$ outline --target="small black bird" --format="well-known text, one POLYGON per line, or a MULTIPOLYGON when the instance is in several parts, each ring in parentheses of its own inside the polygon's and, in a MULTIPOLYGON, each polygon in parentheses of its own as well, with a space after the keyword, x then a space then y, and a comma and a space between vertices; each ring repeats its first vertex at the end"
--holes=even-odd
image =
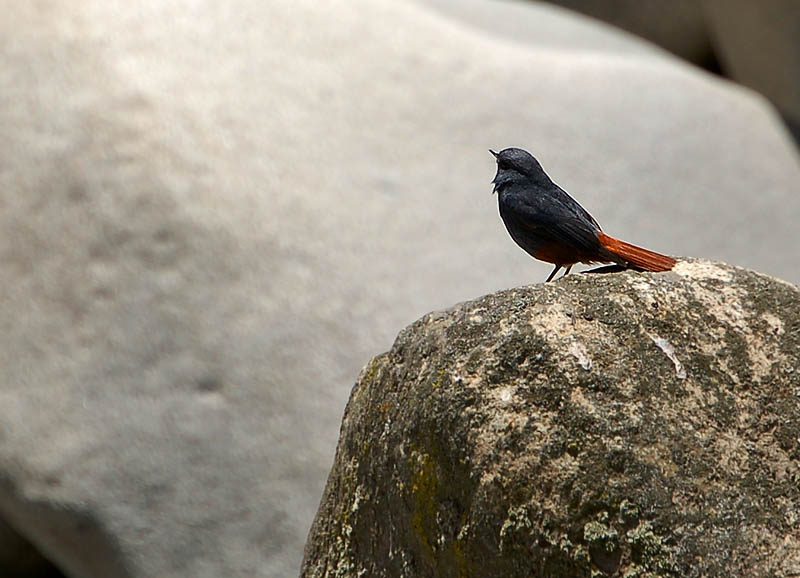
POLYGON ((507 148, 498 153, 490 150, 497 162, 497 172, 492 182, 498 195, 500 215, 512 239, 534 258, 556 265, 546 281, 550 281, 562 267, 566 267, 565 276, 575 263, 616 263, 621 266, 650 271, 670 271, 677 261, 671 257, 641 248, 609 236, 602 232, 598 223, 582 206, 548 177, 537 160, 527 151, 517 148, 507 148))

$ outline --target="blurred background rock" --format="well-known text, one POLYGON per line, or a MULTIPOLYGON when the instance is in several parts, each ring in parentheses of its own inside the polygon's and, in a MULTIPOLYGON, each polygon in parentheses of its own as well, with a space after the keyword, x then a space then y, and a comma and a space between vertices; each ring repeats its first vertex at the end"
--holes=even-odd
MULTIPOLYGON (((298 573, 303 545, 329 471, 346 397, 362 365, 389 346, 400 328, 427 312, 493 291, 543 280, 550 267, 530 260, 506 235, 489 190, 495 164, 486 149, 520 145, 534 153, 555 180, 575 196, 610 233, 661 252, 718 259, 800 282, 800 172, 797 150, 775 108, 764 98, 632 35, 550 4, 473 0, 451 4, 384 0, 206 3, 178 0, 144 2, 55 0, 47 3, 3 2, 0 23, 0 368, 0 514, 5 524, 69 576, 288 576, 298 573)), ((772 64, 791 75, 788 60, 772 64)))
POLYGON ((800 42, 798 35, 800 28, 800 3, 793 0, 679 0, 667 3, 656 0, 549 0, 554 4, 600 19, 649 40, 692 63, 754 89, 769 98, 781 112, 796 137, 800 137, 800 42))

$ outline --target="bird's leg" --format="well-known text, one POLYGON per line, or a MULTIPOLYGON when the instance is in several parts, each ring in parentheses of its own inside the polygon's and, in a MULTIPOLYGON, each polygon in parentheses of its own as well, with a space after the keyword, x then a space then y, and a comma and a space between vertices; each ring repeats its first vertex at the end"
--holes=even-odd
POLYGON ((548 277, 545 282, 550 282, 558 271, 561 269, 561 265, 556 265, 554 269, 548 277))
POLYGON ((572 265, 568 265, 570 266, 567 266, 565 271, 563 275, 562 274, 562 278, 567 276, 570 272, 572 265))

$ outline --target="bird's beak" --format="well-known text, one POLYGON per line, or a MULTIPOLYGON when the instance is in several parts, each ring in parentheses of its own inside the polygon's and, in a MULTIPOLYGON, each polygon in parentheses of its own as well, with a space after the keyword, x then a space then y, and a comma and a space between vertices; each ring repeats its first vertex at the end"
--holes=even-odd
MULTIPOLYGON (((499 154, 491 149, 489 149, 489 152, 497 159, 499 154)), ((495 184, 496 176, 492 179, 491 184, 495 184)), ((495 186, 492 191, 492 193, 493 195, 496 191, 496 186, 495 186)))

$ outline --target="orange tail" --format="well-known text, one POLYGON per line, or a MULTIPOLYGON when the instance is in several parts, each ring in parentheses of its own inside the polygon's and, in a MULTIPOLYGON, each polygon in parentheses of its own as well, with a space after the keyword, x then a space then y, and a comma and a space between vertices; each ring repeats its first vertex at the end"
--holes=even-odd
POLYGON ((602 232, 597 232, 598 238, 602 247, 614 256, 619 258, 629 264, 647 271, 653 271, 655 272, 671 270, 676 263, 674 258, 645 249, 611 237, 602 232))

